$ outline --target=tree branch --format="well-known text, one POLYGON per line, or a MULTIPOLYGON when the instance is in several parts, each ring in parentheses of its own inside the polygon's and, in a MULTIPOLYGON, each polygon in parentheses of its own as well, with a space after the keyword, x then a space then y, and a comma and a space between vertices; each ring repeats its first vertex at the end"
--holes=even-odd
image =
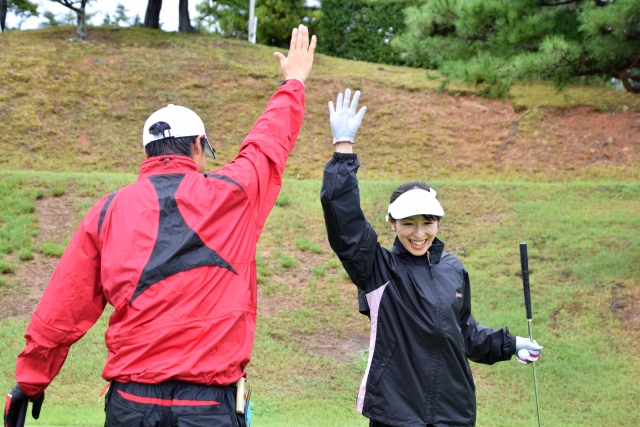
POLYGON ((67 0, 50 0, 52 1, 61 4, 61 5, 70 9, 76 12, 76 13, 80 13, 81 10, 78 7, 77 9, 74 5, 78 2, 67 0))
MULTIPOLYGON (((544 72, 547 72, 552 71, 558 68, 570 66, 574 66, 584 64, 590 62, 590 60, 588 59, 583 59, 572 62, 558 63, 557 63, 550 66, 545 69, 544 72)), ((581 72, 582 75, 585 72, 581 72)))

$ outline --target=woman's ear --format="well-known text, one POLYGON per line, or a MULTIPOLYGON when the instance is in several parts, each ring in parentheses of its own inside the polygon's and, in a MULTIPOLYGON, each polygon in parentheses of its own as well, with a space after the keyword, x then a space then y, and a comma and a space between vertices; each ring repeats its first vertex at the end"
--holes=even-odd
POLYGON ((396 232, 396 227, 395 220, 391 218, 389 218, 387 219, 391 227, 391 230, 394 232, 396 232))

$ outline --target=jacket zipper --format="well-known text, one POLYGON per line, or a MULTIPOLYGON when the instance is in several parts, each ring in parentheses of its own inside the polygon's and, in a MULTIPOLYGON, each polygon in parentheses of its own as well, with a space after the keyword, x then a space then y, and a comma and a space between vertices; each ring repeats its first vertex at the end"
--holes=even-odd
MULTIPOLYGON (((435 359, 437 362, 439 359, 439 346, 442 334, 440 318, 441 314, 441 299, 437 287, 433 271, 433 265, 430 259, 429 255, 427 255, 427 266, 437 297, 437 322, 435 326, 437 332, 435 336, 436 341, 434 351, 437 353, 435 359)), ((438 393, 437 386, 437 368, 434 364, 434 370, 432 373, 432 389, 430 406, 431 407, 429 423, 434 423, 435 419, 436 403, 436 397, 438 393)))

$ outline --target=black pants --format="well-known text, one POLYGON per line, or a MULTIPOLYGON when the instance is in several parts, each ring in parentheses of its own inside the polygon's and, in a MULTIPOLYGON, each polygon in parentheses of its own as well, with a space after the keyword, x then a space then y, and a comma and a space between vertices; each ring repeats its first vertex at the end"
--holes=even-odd
POLYGON ((236 385, 224 387, 209 386, 172 380, 160 384, 122 383, 113 382, 105 399, 105 408, 106 416, 105 427, 246 427, 243 415, 239 415, 235 413, 236 385))
MULTIPOLYGON (((392 427, 385 424, 372 420, 370 420, 370 422, 369 426, 372 427, 392 427)), ((427 427, 433 427, 433 425, 432 424, 428 424, 427 427)))

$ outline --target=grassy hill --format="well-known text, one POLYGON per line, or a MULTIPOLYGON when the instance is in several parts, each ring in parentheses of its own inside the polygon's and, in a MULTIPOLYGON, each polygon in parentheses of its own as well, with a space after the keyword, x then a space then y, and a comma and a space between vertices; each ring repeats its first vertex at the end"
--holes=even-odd
MULTIPOLYGON (((545 84, 516 88, 507 102, 475 97, 471 88, 453 84, 451 93, 436 93, 440 81, 421 70, 348 61, 319 55, 308 88, 306 117, 299 141, 288 162, 283 189, 258 246, 259 314, 255 350, 247 372, 255 388, 254 426, 366 426, 365 420, 352 408, 364 367, 368 330, 366 319, 357 313, 355 291, 327 244, 318 197, 321 171, 332 151, 325 103, 346 86, 363 90, 362 103, 369 108, 356 144, 361 161, 363 209, 386 247, 393 238, 383 220, 389 194, 401 181, 427 179, 436 189, 447 213, 440 232, 448 251, 458 255, 471 274, 474 312, 477 321, 497 328, 507 324, 513 334, 527 335, 519 272, 518 242, 529 242, 535 338, 545 346, 545 357, 537 364, 543 424, 556 426, 639 425, 640 417, 634 409, 639 400, 640 278, 640 184, 640 104, 637 97, 601 88, 572 87, 560 94, 545 84)), ((200 113, 222 157, 208 165, 214 169, 230 159, 281 80, 273 49, 209 36, 176 34, 140 29, 89 29, 89 43, 69 43, 73 28, 1 33, 0 151, 0 390, 11 389, 16 356, 25 344, 22 335, 41 292, 76 223, 97 198, 134 180, 143 154, 140 144, 141 125, 151 112, 169 102, 190 106, 200 113)), ((103 424, 102 404, 95 399, 105 383, 100 376, 105 357, 103 338, 109 312, 72 350, 63 371, 48 390, 40 421, 29 420, 28 425, 98 426, 103 424)), ((478 426, 532 425, 537 423, 530 368, 511 361, 490 367, 472 364, 478 391, 478 426)))
MULTIPOLYGON (((161 32, 145 29, 89 28, 87 43, 70 43, 74 28, 64 28, 4 33, 1 38, 0 71, 4 81, 0 89, 0 116, 4 130, 0 140, 0 169, 136 173, 141 157, 141 125, 152 112, 169 103, 189 106, 202 116, 210 137, 220 153, 220 165, 231 159, 282 78, 272 48, 208 36, 161 32)), ((424 170, 431 176, 450 179, 519 180, 547 181, 600 178, 635 181, 639 177, 640 97, 606 88, 574 86, 559 94, 549 84, 515 87, 512 102, 491 101, 473 96, 472 88, 453 83, 449 94, 436 94, 442 80, 423 70, 350 61, 319 55, 308 83, 307 114, 297 145, 288 162, 287 178, 318 179, 331 147, 326 104, 346 87, 362 90, 361 104, 369 108, 359 136, 358 150, 364 161, 377 166, 363 171, 363 179, 402 179, 407 171, 424 170), (577 104, 581 108, 564 110, 577 104), (522 117, 514 134, 514 126, 522 117)))

